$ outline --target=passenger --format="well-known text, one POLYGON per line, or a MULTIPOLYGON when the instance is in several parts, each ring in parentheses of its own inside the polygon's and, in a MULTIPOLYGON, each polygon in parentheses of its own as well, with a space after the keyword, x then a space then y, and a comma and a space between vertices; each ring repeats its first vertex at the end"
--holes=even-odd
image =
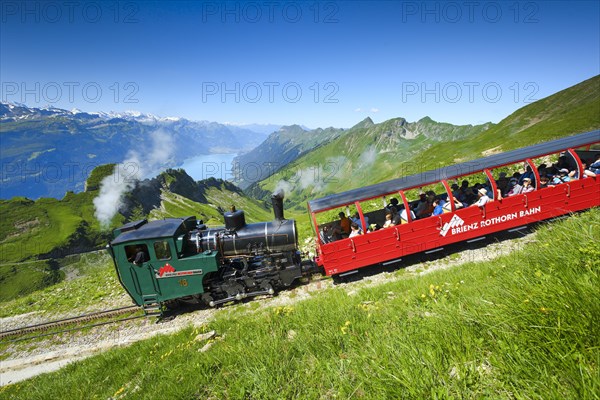
POLYGON ((460 187, 459 189, 457 184, 452 187, 456 186, 457 188, 456 190, 451 193, 453 193, 453 197, 461 203, 461 207, 463 207, 467 202, 467 198, 465 193, 460 187))
POLYGON ((418 219, 426 218, 432 215, 434 209, 434 205, 433 204, 435 199, 435 195, 430 193, 427 198, 426 203, 425 201, 425 206, 421 211, 416 213, 418 219))
POLYGON ((477 194, 476 196, 472 188, 467 188, 464 194, 465 196, 465 200, 464 205, 465 207, 477 201, 477 194))
POLYGON ((519 179, 519 184, 522 185, 523 185, 523 183, 524 179, 528 178, 530 179, 530 183, 533 183, 535 180, 535 175, 531 167, 532 166, 527 165, 526 170, 526 171, 524 174, 523 173, 519 179))
POLYGON ((499 178, 496 182, 497 187, 501 192, 502 196, 503 195, 507 192, 509 180, 508 180, 506 172, 501 172, 499 176, 499 178))
POLYGON ((524 194, 525 193, 533 192, 535 189, 532 184, 532 179, 527 177, 523 179, 523 186, 521 192, 522 193, 524 194))
MULTIPOLYGON (((455 208, 455 209, 459 209, 464 207, 464 204, 459 200, 455 197, 453 197, 455 208)), ((450 212, 451 210, 450 202, 446 202, 443 206, 444 209, 448 211, 446 212, 450 212)))
POLYGON ((600 174, 600 153, 598 153, 595 158, 595 160, 594 162, 590 164, 590 171, 596 174, 600 174))
POLYGON ((482 188, 486 190, 490 199, 490 201, 494 200, 496 196, 495 196, 493 191, 491 185, 488 185, 488 183, 483 183, 480 188, 482 188))
POLYGON ((478 190, 478 194, 479 198, 476 202, 471 205, 474 206, 482 207, 490 201, 489 197, 487 195, 487 190, 482 188, 478 190))
POLYGON ((547 175, 544 175, 540 176, 540 189, 548 187, 554 187, 554 185, 550 185, 549 182, 549 178, 547 175))
POLYGON ((433 202, 434 209, 433 210, 432 214, 433 216, 437 216, 443 214, 444 212, 442 201, 440 198, 435 198, 433 202))
POLYGON ((561 182, 568 182, 572 179, 571 178, 569 175, 569 170, 566 168, 561 168, 559 171, 559 178, 561 182))
POLYGON ((340 222, 341 234, 344 235, 349 235, 351 230, 351 222, 346 216, 343 212, 339 212, 340 222))
POLYGON ((506 197, 509 197, 514 196, 520 194, 522 191, 522 186, 518 184, 518 179, 514 177, 510 179, 509 184, 509 190, 506 195, 506 197))
POLYGON ((458 195, 460 192, 458 184, 455 183, 451 185, 452 193, 452 194, 456 199, 458 196, 458 195))
POLYGON ((559 174, 559 168, 557 167, 557 163, 555 163, 550 166, 550 167, 546 169, 546 175, 549 175, 547 176, 552 177, 559 174))
POLYGON ((331 231, 331 241, 335 241, 343 239, 344 237, 342 234, 342 230, 340 226, 339 225, 335 225, 331 231))
MULTIPOLYGON (((405 208, 403 207, 399 215, 401 220, 401 223, 406 223, 408 222, 408 218, 407 213, 405 208)), ((412 221, 416 220, 416 216, 414 212, 411 210, 410 209, 410 213, 411 221, 412 221)))
POLYGON ((362 229, 360 229, 359 225, 353 222, 351 225, 351 232, 349 236, 349 238, 355 237, 356 236, 363 235, 363 233, 362 229))
POLYGON ((538 173, 540 177, 547 174, 547 168, 546 164, 542 163, 537 167, 538 173))
POLYGON ((556 167, 559 171, 559 173, 561 169, 568 169, 568 163, 566 155, 564 153, 560 153, 559 158, 556 164, 555 165, 556 167))
POLYGON ((144 262, 148 261, 144 252, 140 246, 139 246, 137 247, 136 248, 136 254, 133 263, 134 264, 138 266, 142 265, 144 262))
POLYGON ((333 241, 332 237, 329 231, 329 228, 326 224, 322 229, 320 233, 320 239, 323 244, 325 244, 329 243, 333 241))
POLYGON ((397 209, 399 208, 398 203, 399 203, 397 199, 396 198, 392 198, 391 197, 390 202, 385 208, 388 210, 389 210, 393 207, 395 207, 397 209))
POLYGON ((387 228, 393 226, 392 221, 392 219, 393 215, 391 211, 388 211, 386 214, 386 220, 384 224, 383 223, 383 228, 387 228))
POLYGON ((390 210, 392 214, 392 226, 400 225, 401 223, 401 218, 397 208, 396 207, 392 207, 390 210))
POLYGON ((419 197, 420 195, 420 198, 416 207, 414 211, 417 217, 418 218, 422 218, 421 217, 425 212, 428 207, 427 197, 425 193, 424 192, 420 192, 419 197))
MULTIPOLYGON (((585 160, 582 160, 583 174, 583 178, 591 177, 595 177, 597 174, 590 169, 586 168, 589 164, 589 162, 585 160)), ((572 179, 578 179, 579 175, 577 170, 576 170, 569 174, 572 179)))
MULTIPOLYGON (((362 231, 365 232, 366 230, 361 221, 360 216, 358 212, 355 212, 352 218, 351 217, 351 221, 356 223, 360 226, 362 231)), ((370 225, 369 224, 369 220, 368 216, 365 215, 364 218, 366 226, 370 225)))

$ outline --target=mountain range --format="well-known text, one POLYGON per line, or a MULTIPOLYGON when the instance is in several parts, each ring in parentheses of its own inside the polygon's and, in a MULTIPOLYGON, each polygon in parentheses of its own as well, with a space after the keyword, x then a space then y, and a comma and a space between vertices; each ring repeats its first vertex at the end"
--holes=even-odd
POLYGON ((127 159, 132 152, 151 153, 160 150, 160 164, 155 167, 170 167, 180 165, 185 159, 213 153, 239 153, 251 150, 262 142, 266 136, 265 132, 279 126, 254 126, 259 132, 245 127, 205 121, 191 121, 184 118, 171 117, 163 118, 137 112, 111 113, 92 113, 54 108, 30 108, 22 104, 0 103, 0 130, 2 174, 0 198, 10 198, 14 196, 25 196, 30 198, 49 197, 61 198, 67 190, 80 191, 84 190, 84 183, 91 170, 97 166, 109 163, 117 163, 127 159), (148 137, 159 133, 163 139, 154 149, 149 144, 148 137))

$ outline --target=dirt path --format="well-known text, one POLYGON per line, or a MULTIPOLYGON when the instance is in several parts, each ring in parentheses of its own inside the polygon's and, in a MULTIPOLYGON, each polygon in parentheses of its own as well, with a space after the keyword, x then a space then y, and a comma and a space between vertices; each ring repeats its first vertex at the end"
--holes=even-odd
MULTIPOLYGON (((137 341, 146 339, 156 335, 173 333, 190 326, 202 326, 212 321, 217 312, 228 312, 228 306, 223 309, 201 309, 181 314, 169 321, 158 323, 153 319, 139 319, 124 323, 116 329, 114 324, 92 328, 85 332, 67 333, 33 341, 25 341, 17 342, 0 353, 0 386, 18 382, 40 374, 54 371, 68 364, 117 347, 127 346, 137 341)), ((471 249, 466 248, 434 261, 419 262, 405 267, 409 275, 420 275, 443 269, 456 267, 467 262, 484 262, 520 250, 528 243, 534 240, 536 234, 532 233, 520 238, 500 241, 483 247, 471 249)), ((302 301, 323 290, 334 287, 333 279, 322 279, 305 284, 288 291, 282 291, 277 296, 260 299, 260 308, 289 305, 302 301)), ((383 283, 407 278, 405 273, 401 276, 386 272, 380 272, 354 282, 337 285, 350 293, 364 287, 376 286, 383 283)), ((35 320, 36 315, 29 314, 2 319, 3 330, 10 329, 7 325, 23 325, 24 317, 28 321, 35 320)), ((121 301, 129 305, 127 298, 123 297, 114 303, 117 307, 121 301)))

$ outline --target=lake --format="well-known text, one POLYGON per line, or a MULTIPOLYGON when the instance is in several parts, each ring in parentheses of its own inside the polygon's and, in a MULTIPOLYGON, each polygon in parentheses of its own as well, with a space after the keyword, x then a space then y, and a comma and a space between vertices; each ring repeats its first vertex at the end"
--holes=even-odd
POLYGON ((179 167, 184 169, 195 181, 207 179, 212 177, 217 179, 232 180, 233 176, 232 163, 237 154, 209 154, 198 156, 184 160, 183 164, 179 167))

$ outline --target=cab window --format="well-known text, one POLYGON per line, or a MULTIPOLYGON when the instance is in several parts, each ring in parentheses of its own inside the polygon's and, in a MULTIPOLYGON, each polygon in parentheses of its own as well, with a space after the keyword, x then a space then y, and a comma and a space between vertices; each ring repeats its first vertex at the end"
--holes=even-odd
POLYGON ((127 260, 132 263, 136 263, 136 259, 138 266, 145 262, 149 261, 149 256, 148 247, 144 244, 136 244, 132 245, 125 246, 125 249, 127 260))
POLYGON ((154 249, 156 256, 157 260, 166 260, 171 259, 171 254, 170 247, 168 241, 156 241, 154 244, 154 249))

